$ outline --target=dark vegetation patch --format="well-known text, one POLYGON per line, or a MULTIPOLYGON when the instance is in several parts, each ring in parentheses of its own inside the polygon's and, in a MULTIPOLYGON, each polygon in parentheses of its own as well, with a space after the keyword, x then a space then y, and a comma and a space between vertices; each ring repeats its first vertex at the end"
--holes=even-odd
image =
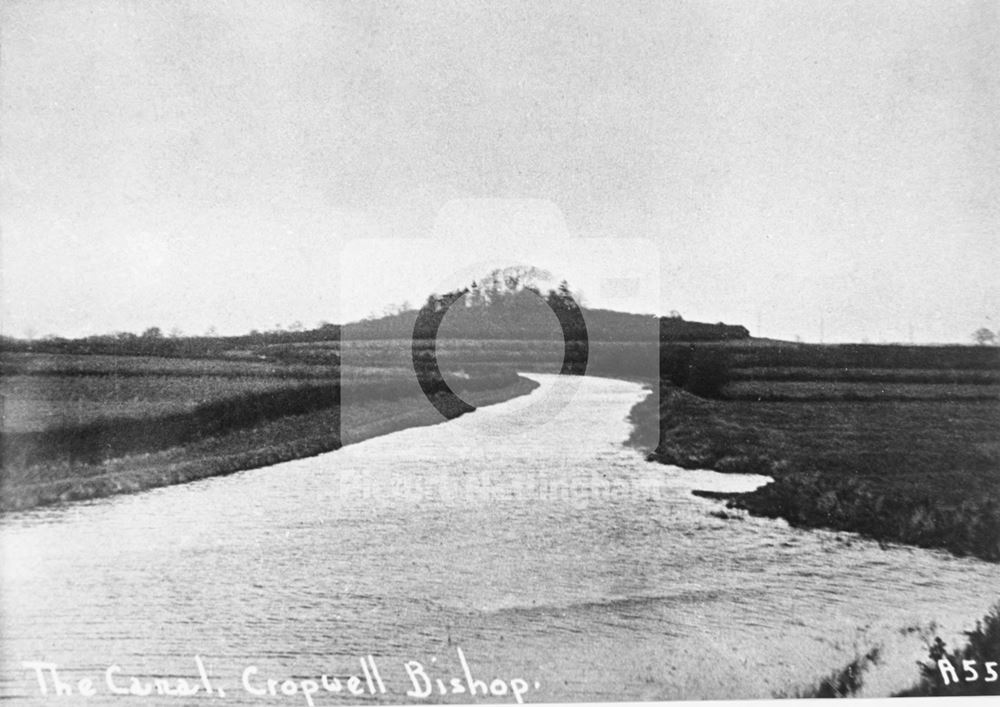
POLYGON ((661 389, 659 409, 653 395, 633 410, 633 444, 652 451, 649 459, 677 466, 769 475, 775 481, 755 491, 730 498, 728 503, 757 515, 783 518, 795 525, 853 531, 881 541, 942 548, 995 561, 1000 560, 1000 392, 994 381, 997 371, 997 352, 975 347, 880 347, 857 347, 804 348, 818 356, 819 381, 805 381, 803 349, 783 351, 765 347, 713 347, 702 375, 715 385, 689 384, 700 352, 695 347, 687 353, 668 350, 660 362, 669 383, 661 389), (732 380, 740 377, 735 362, 754 362, 753 380, 766 380, 766 363, 777 364, 779 380, 787 378, 788 365, 796 366, 794 381, 779 384, 808 388, 786 399, 731 399, 732 380), (828 373, 839 366, 867 364, 862 385, 879 387, 882 392, 854 399, 853 382, 839 382, 828 373), (936 367, 955 363, 964 371, 973 371, 979 383, 965 384, 981 394, 957 395, 951 374, 936 367), (890 364, 908 366, 906 376, 913 381, 925 372, 928 383, 898 383, 890 364), (886 371, 889 382, 879 383, 875 371, 886 371))
POLYGON ((833 672, 819 681, 816 685, 805 690, 798 691, 791 697, 798 698, 845 698, 855 696, 863 686, 863 674, 870 667, 879 663, 880 657, 880 651, 877 647, 870 650, 865 654, 858 656, 843 668, 833 672))

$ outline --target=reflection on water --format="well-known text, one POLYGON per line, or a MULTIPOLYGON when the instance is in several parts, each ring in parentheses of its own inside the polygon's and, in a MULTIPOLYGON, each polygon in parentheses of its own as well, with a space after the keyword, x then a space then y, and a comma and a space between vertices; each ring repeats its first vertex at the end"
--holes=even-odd
MULTIPOLYGON (((2 527, 2 695, 37 697, 38 685, 22 660, 56 662, 65 681, 94 677, 97 703, 107 699, 104 670, 119 664, 119 684, 129 685, 126 676, 184 676, 198 683, 195 655, 201 656, 213 689, 224 688, 227 704, 264 704, 240 686, 244 668, 254 666, 252 689, 266 689, 266 680, 340 678, 341 693, 318 692, 316 705, 343 699, 403 702, 414 681, 433 690, 427 701, 470 701, 467 695, 439 695, 435 679, 466 678, 456 649, 461 648, 474 679, 529 686, 525 701, 763 697, 809 684, 879 644, 883 661, 868 678, 868 690, 884 695, 915 680, 914 660, 923 656, 920 630, 936 620, 943 635, 955 635, 984 613, 1000 589, 995 565, 911 548, 884 549, 850 535, 789 529, 783 523, 720 512, 723 504, 691 495, 691 489, 752 489, 766 478, 683 471, 648 463, 622 443, 628 436, 627 412, 645 393, 637 384, 596 378, 579 379, 561 393, 553 377, 541 376, 538 392, 443 424, 372 439, 323 456, 136 495, 12 515, 2 527), (405 661, 419 662, 423 677, 409 679, 405 661), (346 693, 351 675, 363 695, 346 693), (533 405, 546 394, 551 404, 533 405)), ((277 682, 275 703, 308 704, 303 695, 282 696, 277 682)), ((184 699, 152 696, 141 703, 182 704, 184 699)))

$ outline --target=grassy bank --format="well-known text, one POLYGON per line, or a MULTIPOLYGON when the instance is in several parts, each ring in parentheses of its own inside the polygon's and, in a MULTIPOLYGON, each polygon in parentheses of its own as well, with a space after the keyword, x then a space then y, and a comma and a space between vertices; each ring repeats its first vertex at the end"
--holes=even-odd
MULTIPOLYGON (((1000 602, 991 610, 972 630, 965 632, 967 639, 964 645, 951 650, 939 636, 927 641, 927 658, 916 665, 918 678, 910 688, 894 693, 892 697, 963 696, 1000 695, 1000 602)), ((863 655, 858 655, 851 663, 831 673, 812 686, 775 696, 801 698, 842 698, 859 696, 865 683, 868 670, 880 662, 880 649, 876 646, 863 655)))
MULTIPOLYGON (((340 367, 337 347, 326 351, 320 365, 264 360, 258 355, 217 360, 95 355, 7 354, 0 356, 3 425, 0 440, 0 508, 7 510, 129 492, 218 475, 330 451, 348 443, 409 426, 432 424, 442 419, 424 397, 420 386, 439 396, 446 383, 437 371, 390 358, 390 346, 374 347, 364 366, 340 367)), ((481 364, 463 368, 452 385, 463 398, 486 406, 529 391, 535 384, 518 377, 512 370, 481 364)), ((444 408, 449 419, 464 411, 444 408)))
MULTIPOLYGON (((348 441, 355 442, 407 428, 437 424, 443 419, 422 396, 409 396, 392 400, 373 400, 351 406, 341 421, 337 409, 329 408, 298 415, 287 415, 250 428, 235 430, 222 435, 204 438, 190 444, 148 453, 121 456, 94 464, 66 463, 46 468, 46 481, 4 485, 0 509, 9 511, 56 503, 103 497, 207 478, 311 456, 335 450, 341 445, 331 432, 339 422, 352 430, 348 441)), ((498 403, 531 392, 538 384, 519 377, 514 383, 494 389, 476 391, 480 406, 498 403)), ((458 389, 458 395, 469 392, 458 389)))
POLYGON ((706 400, 669 386, 662 391, 659 410, 652 395, 631 412, 635 428, 631 442, 651 452, 649 459, 686 468, 708 468, 722 472, 755 473, 772 476, 775 481, 751 493, 732 497, 729 503, 758 515, 784 518, 793 525, 854 531, 878 540, 949 549, 959 555, 969 554, 993 561, 1000 560, 1000 449, 997 439, 998 403, 940 399, 928 401, 870 401, 768 402, 737 400, 706 400))

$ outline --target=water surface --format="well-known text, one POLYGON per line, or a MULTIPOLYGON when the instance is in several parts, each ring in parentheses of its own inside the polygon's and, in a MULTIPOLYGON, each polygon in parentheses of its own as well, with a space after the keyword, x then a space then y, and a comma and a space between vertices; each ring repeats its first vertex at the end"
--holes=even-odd
MULTIPOLYGON (((475 678, 524 678, 531 701, 765 697, 808 685, 877 645, 883 660, 867 679, 869 694, 887 694, 916 680, 914 660, 923 656, 921 631, 934 621, 946 637, 970 627, 997 598, 1000 587, 996 565, 913 548, 883 548, 849 534, 790 529, 782 522, 723 512, 723 504, 691 495, 691 489, 750 489, 766 478, 694 472, 651 464, 623 443, 630 431, 625 415, 647 393, 634 383, 587 377, 562 390, 559 376, 533 376, 543 384, 533 394, 436 426, 408 430, 366 441, 322 456, 134 495, 10 515, 2 524, 2 695, 27 699, 39 693, 25 660, 53 661, 67 680, 93 676, 98 694, 87 703, 108 701, 104 669, 118 664, 123 675, 197 677, 194 655, 202 657, 214 689, 224 688, 226 704, 265 704, 241 688, 242 670, 253 664, 258 680, 363 675, 358 658, 372 654, 388 693, 350 699, 407 701, 405 661, 419 661, 429 677, 463 677, 456 650, 462 648, 475 678)), ((186 699, 152 696, 141 704, 186 704, 186 699)), ((301 695, 277 696, 274 704, 307 704, 301 695)), ((319 693, 316 704, 336 702, 337 694, 319 693)))

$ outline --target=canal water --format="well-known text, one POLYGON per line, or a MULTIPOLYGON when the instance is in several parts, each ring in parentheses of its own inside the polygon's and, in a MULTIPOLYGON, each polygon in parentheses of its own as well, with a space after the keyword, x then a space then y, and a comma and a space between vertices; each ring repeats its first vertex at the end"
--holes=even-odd
POLYGON ((790 696, 876 647, 880 661, 865 674, 865 695, 885 695, 914 683, 930 629, 951 640, 981 617, 1000 594, 997 566, 914 548, 880 546, 849 534, 791 529, 784 522, 750 517, 691 493, 693 489, 746 490, 767 482, 765 477, 694 472, 652 464, 627 445, 629 409, 648 393, 640 385, 616 380, 533 375, 542 385, 531 394, 436 426, 405 430, 316 457, 150 492, 10 515, 1 522, 0 695, 28 704, 52 696, 55 677, 77 696, 81 680, 93 681, 87 704, 326 704, 350 702, 599 701, 790 696), (133 685, 146 697, 111 697, 133 685), (188 688, 194 696, 157 695, 188 688))

